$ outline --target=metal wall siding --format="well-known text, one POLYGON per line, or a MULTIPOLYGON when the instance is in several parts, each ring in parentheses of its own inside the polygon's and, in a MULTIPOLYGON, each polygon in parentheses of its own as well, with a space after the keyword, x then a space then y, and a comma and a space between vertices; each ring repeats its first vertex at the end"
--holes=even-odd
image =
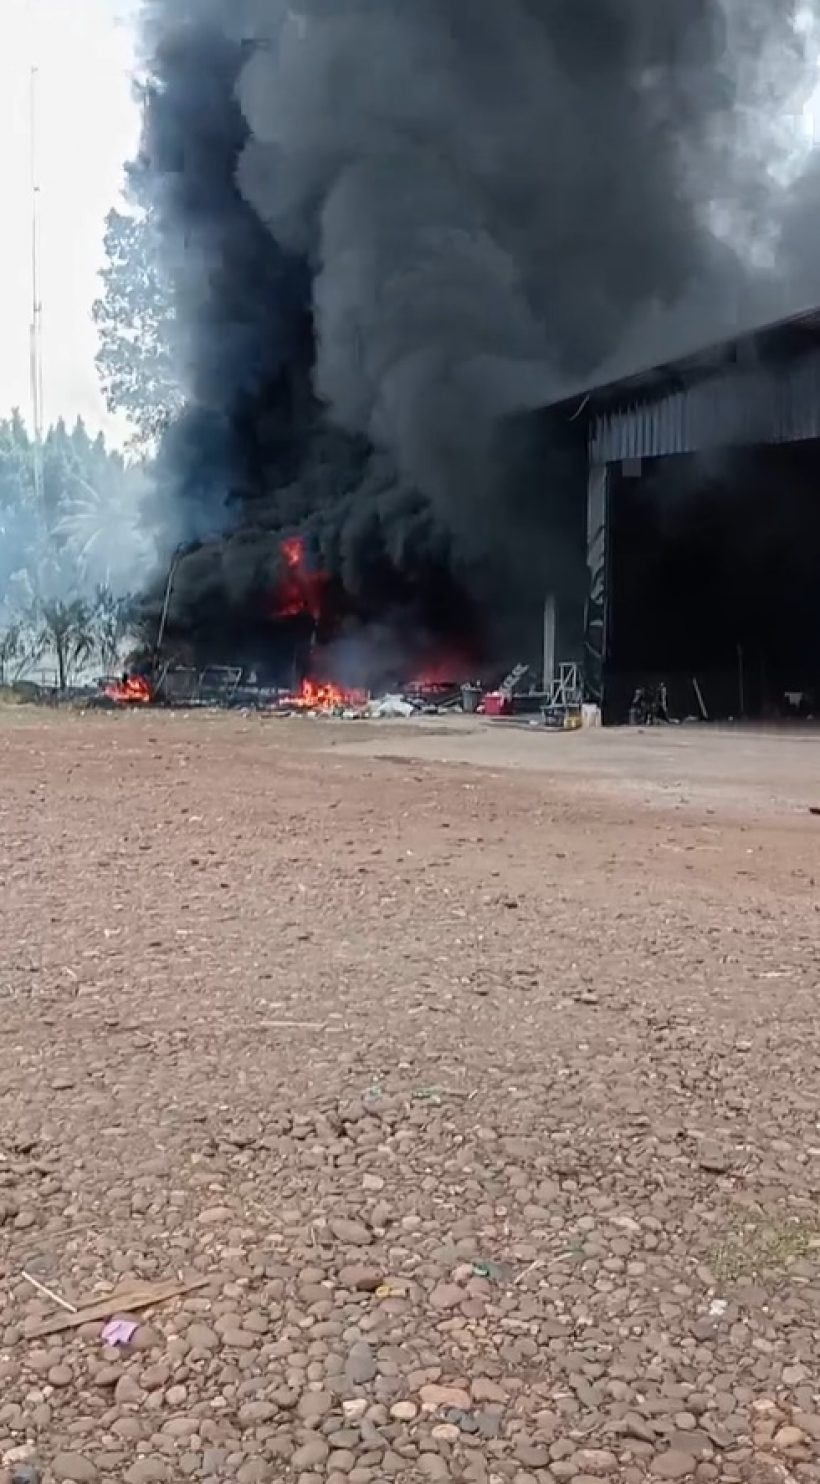
POLYGON ((589 447, 590 462, 596 464, 688 453, 723 446, 792 442, 820 438, 820 351, 804 357, 785 370, 759 369, 731 373, 598 417, 591 427, 589 447))

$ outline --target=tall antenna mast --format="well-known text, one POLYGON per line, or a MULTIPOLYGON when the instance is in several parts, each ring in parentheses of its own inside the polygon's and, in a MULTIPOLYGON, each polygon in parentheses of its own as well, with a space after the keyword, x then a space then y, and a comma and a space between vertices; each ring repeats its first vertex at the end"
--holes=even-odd
POLYGON ((43 442, 43 375, 42 352, 42 305, 40 289, 40 249, 39 182, 37 142, 38 69, 32 65, 30 77, 30 157, 31 179, 31 273, 32 307, 30 330, 30 367, 33 438, 33 475, 37 514, 44 515, 43 442))

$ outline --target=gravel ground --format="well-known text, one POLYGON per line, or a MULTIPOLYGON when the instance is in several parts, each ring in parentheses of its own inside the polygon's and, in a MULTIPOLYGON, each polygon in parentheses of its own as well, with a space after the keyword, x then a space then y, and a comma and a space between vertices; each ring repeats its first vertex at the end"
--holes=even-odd
MULTIPOLYGON (((586 1484, 590 1480, 690 1479, 774 1484, 820 1479, 820 1178, 818 976, 820 821, 808 814, 777 741, 744 739, 739 790, 737 742, 699 733, 663 764, 670 738, 536 738, 497 730, 377 727, 203 716, 64 716, 27 711, 0 712, 0 995, 0 1480, 340 1484, 451 1480, 474 1484, 586 1484), (42 1338, 34 1331, 57 1310, 23 1273, 77 1305, 124 1281, 203 1277, 206 1286, 143 1313, 130 1346, 105 1346, 99 1322, 42 1338)), ((813 743, 798 753, 807 782, 817 773, 813 743)))

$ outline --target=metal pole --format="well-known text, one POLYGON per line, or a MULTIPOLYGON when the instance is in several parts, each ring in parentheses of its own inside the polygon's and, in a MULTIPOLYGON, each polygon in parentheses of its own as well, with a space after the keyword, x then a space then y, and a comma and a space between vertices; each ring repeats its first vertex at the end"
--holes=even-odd
POLYGON ((43 437, 42 305, 40 291, 39 232, 39 193, 37 147, 37 95, 38 69, 32 66, 30 76, 30 168, 31 190, 31 277, 32 309, 30 329, 30 369, 33 439, 33 477, 36 509, 40 520, 44 518, 43 437))
POLYGON ((175 576, 182 554, 182 548, 177 548, 174 552, 169 570, 160 622, 154 651, 152 671, 155 676, 157 672, 168 620, 175 576))
POLYGON ((544 607, 543 668, 543 690, 545 694, 549 692, 555 678, 557 626, 557 608, 555 594, 551 593, 546 596, 544 607))

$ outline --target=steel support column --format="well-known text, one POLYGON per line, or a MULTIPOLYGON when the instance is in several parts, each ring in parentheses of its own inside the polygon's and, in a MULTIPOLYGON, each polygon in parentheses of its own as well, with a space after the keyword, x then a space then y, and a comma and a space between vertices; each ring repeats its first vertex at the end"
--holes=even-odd
POLYGON ((587 497, 587 548, 588 592, 585 629, 584 687, 587 698, 603 708, 606 671, 608 618, 609 530, 610 471, 608 464, 592 464, 589 469, 587 497))
POLYGON ((542 681, 544 693, 548 691, 556 677, 558 614, 556 595, 551 593, 545 598, 544 615, 543 667, 542 681))

